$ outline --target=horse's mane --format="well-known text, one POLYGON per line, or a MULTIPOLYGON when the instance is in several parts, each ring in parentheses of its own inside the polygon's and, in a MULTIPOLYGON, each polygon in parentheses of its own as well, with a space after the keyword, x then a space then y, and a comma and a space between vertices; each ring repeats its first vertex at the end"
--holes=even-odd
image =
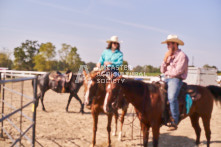
POLYGON ((135 87, 139 86, 137 87, 139 87, 144 85, 145 83, 143 81, 131 79, 129 78, 121 78, 126 80, 122 81, 122 85, 126 86, 130 86, 133 85, 135 87))
POLYGON ((122 85, 128 88, 130 88, 138 92, 144 93, 142 92, 144 92, 144 88, 147 87, 150 93, 151 92, 157 92, 158 88, 155 84, 147 83, 143 82, 143 81, 126 78, 122 78, 125 79, 125 80, 121 82, 122 85))

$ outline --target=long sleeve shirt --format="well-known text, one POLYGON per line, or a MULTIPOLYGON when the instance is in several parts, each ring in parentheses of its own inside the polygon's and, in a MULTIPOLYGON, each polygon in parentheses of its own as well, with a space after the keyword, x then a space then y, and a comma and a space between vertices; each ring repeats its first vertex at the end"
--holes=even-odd
POLYGON ((185 78, 186 80, 188 68, 188 62, 189 60, 187 56, 184 52, 179 49, 173 54, 173 55, 168 57, 167 62, 163 62, 161 66, 161 72, 165 74, 165 75, 170 77, 173 78, 180 78, 184 80, 185 78))
POLYGON ((116 49, 113 53, 111 49, 105 49, 102 53, 101 58, 100 56, 99 63, 100 61, 101 65, 104 65, 104 62, 110 62, 113 64, 109 65, 107 66, 109 67, 118 67, 122 65, 123 63, 123 53, 121 51, 117 50, 116 49))

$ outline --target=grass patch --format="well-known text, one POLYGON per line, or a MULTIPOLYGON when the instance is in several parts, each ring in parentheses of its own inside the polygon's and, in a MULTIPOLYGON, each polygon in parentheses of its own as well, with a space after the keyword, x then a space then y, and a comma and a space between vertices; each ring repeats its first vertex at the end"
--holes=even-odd
POLYGON ((146 73, 146 76, 158 76, 162 73, 146 73))

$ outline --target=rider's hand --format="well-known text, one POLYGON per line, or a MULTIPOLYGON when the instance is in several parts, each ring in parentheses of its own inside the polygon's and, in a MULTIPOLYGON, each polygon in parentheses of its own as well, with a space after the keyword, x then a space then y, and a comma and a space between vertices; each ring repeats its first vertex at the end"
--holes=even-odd
POLYGON ((173 55, 173 49, 171 48, 169 48, 165 55, 164 60, 165 63, 167 63, 167 61, 168 57, 173 55))
POLYGON ((113 63, 109 62, 105 61, 107 62, 104 62, 104 65, 108 66, 106 65, 111 65, 113 63))

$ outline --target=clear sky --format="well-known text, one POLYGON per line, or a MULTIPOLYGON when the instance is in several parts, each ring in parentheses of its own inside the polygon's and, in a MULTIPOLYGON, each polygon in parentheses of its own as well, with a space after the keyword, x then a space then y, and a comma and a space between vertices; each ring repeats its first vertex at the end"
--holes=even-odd
POLYGON ((105 49, 107 45, 105 41, 113 35, 117 35, 122 42, 121 49, 124 54, 124 59, 128 61, 130 65, 134 66, 139 65, 147 65, 160 66, 164 55, 167 50, 166 45, 161 45, 161 41, 165 40, 168 34, 176 34, 184 41, 185 45, 180 47, 189 57, 190 61, 189 64, 192 65, 192 57, 194 57, 194 65, 200 67, 205 64, 214 65, 221 69, 221 0, 0 0, 0 49, 6 48, 7 50, 11 51, 27 39, 32 40, 38 40, 40 43, 51 42, 55 45, 57 50, 61 48, 61 43, 67 43, 78 48, 78 52, 83 61, 90 62, 97 62, 100 56, 101 52, 105 49))

